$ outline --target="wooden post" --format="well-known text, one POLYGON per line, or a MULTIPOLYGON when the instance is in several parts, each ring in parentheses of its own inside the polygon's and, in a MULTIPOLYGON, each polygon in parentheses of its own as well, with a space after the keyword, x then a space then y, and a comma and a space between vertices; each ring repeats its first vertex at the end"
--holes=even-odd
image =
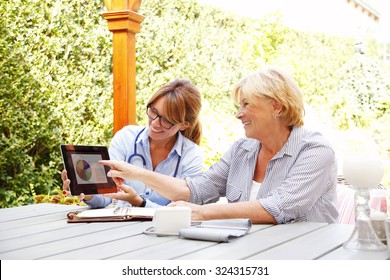
POLYGON ((135 35, 140 32, 140 25, 145 18, 137 13, 142 1, 143 0, 104 0, 105 4, 107 8, 108 12, 103 13, 103 17, 108 21, 108 28, 113 34, 113 82, 114 134, 124 126, 136 123, 136 60, 135 35))

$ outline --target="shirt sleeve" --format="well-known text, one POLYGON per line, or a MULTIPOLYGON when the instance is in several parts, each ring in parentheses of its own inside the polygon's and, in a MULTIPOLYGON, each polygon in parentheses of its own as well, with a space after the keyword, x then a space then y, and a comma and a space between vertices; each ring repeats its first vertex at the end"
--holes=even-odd
POLYGON ((191 193, 190 200, 191 203, 200 204, 212 203, 218 201, 218 199, 226 194, 226 187, 230 164, 234 147, 233 145, 221 158, 218 162, 211 166, 207 171, 200 175, 193 178, 186 178, 187 184, 189 188, 191 193))
POLYGON ((112 201, 112 199, 107 197, 100 194, 96 194, 94 195, 93 195, 91 200, 87 201, 88 200, 84 200, 84 204, 85 203, 91 208, 102 208, 108 206, 112 201))
POLYGON ((165 207, 163 206, 153 202, 148 199, 146 199, 146 203, 145 207, 150 208, 154 208, 165 207))
POLYGON ((194 177, 200 174, 202 174, 203 168, 203 162, 204 164, 201 148, 200 150, 199 146, 194 146, 191 150, 184 155, 183 156, 182 171, 180 177, 183 178, 190 177, 194 177))
POLYGON ((116 133, 111 141, 109 148, 109 152, 110 158, 111 160, 115 160, 126 161, 127 147, 129 142, 134 141, 133 137, 134 129, 131 127, 125 127, 116 133))
MULTIPOLYGON (((335 156, 334 150, 328 146, 318 143, 313 143, 301 149, 295 162, 292 166, 283 182, 273 190, 269 196, 259 199, 262 206, 275 218, 278 223, 287 223, 298 220, 305 220, 306 215, 326 191, 332 185, 330 181, 334 176, 335 156)), ((282 168, 277 166, 275 164, 274 168, 282 168)))

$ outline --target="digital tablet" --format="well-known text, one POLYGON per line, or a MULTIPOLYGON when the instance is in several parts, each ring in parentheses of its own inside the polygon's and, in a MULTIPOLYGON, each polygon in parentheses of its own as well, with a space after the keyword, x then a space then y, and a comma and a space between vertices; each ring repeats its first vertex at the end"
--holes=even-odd
POLYGON ((60 146, 63 159, 65 169, 66 169, 68 178, 71 181, 70 186, 71 195, 78 195, 82 193, 87 194, 99 194, 116 192, 118 191, 111 177, 107 177, 107 173, 110 169, 110 168, 99 163, 100 160, 108 160, 109 156, 107 147, 103 146, 66 145, 63 144, 60 146))

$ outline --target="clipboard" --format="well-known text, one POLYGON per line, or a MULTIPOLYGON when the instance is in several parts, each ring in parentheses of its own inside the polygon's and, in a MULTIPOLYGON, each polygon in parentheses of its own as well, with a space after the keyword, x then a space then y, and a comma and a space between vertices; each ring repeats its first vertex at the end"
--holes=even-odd
POLYGON ((136 207, 127 206, 123 207, 115 207, 95 209, 91 209, 80 211, 69 212, 67 215, 67 222, 70 223, 93 222, 112 222, 135 221, 139 220, 146 221, 151 221, 153 218, 155 212, 155 208, 150 208, 136 207))

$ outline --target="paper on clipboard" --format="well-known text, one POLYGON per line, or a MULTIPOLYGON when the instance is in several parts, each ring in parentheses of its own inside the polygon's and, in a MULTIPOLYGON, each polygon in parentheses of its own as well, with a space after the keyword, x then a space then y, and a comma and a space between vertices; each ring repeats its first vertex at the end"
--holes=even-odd
POLYGON ((111 207, 110 208, 90 209, 85 210, 77 212, 71 212, 67 214, 68 222, 102 222, 117 221, 140 220, 152 220, 155 212, 155 208, 131 207, 124 206, 126 207, 119 207, 115 208, 111 207))

